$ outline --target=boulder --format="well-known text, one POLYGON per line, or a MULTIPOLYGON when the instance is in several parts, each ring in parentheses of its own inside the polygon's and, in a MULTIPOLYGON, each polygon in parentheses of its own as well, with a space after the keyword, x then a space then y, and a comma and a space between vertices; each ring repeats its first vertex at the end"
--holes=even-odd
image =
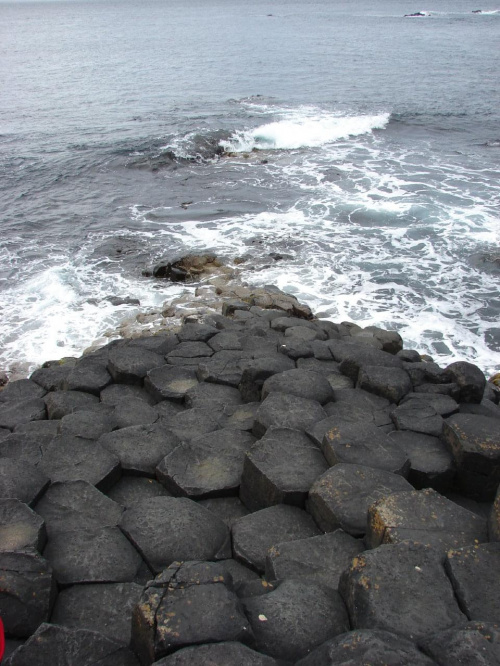
POLYGON ((9 499, 16 499, 28 505, 33 505, 46 489, 49 484, 49 479, 39 470, 35 466, 23 461, 6 458, 0 458, 0 500, 9 499))
POLYGON ((58 365, 53 365, 49 367, 43 367, 36 370, 29 378, 47 391, 57 391, 62 389, 65 379, 71 371, 75 364, 76 360, 75 361, 65 363, 58 365))
POLYGON ((443 631, 438 632, 419 640, 419 647, 440 666, 456 666, 470 664, 476 666, 497 666, 500 662, 500 633, 498 626, 485 622, 469 622, 469 623, 443 631))
POLYGON ((47 410, 47 415, 49 419, 62 419, 65 415, 82 410, 87 410, 92 409, 99 403, 99 399, 94 395, 80 391, 55 391, 47 394, 44 398, 47 410))
POLYGON ((270 427, 262 439, 258 442, 246 453, 241 480, 240 497, 245 505, 253 511, 281 503, 303 507, 309 490, 315 479, 325 472, 328 465, 321 452, 309 439, 305 434, 297 430, 286 428, 270 427))
POLYGON ((448 381, 456 383, 459 388, 459 402, 481 403, 486 385, 486 379, 482 371, 475 365, 464 361, 460 361, 451 364, 445 368, 444 372, 448 381))
POLYGON ((165 428, 160 424, 130 426, 104 435, 98 440, 98 444, 111 455, 119 459, 121 467, 125 473, 155 478, 156 468, 163 458, 180 445, 180 441, 176 434, 165 428))
POLYGON ((445 569, 451 581, 461 609, 467 616, 469 620, 477 620, 499 624, 500 618, 500 583, 498 575, 500 563, 500 543, 474 543, 470 541, 471 545, 457 550, 450 550, 445 561, 445 569))
POLYGON ((182 496, 198 499, 236 495, 239 489, 245 456, 255 441, 254 437, 247 432, 229 429, 222 429, 208 434, 202 435, 189 443, 179 446, 165 456, 156 469, 157 479, 175 496, 182 496))
POLYGON ((20 551, 33 549, 41 552, 46 542, 47 536, 44 522, 42 518, 38 515, 26 504, 16 499, 2 499, 0 502, 0 553, 11 551, 20 551))
POLYGON ((100 633, 84 630, 77 630, 50 624, 43 623, 26 643, 17 649, 10 658, 6 666, 29 666, 35 664, 39 666, 77 666, 81 665, 118 666, 139 666, 136 656, 124 645, 108 638, 100 633))
POLYGON ((258 650, 278 659, 284 659, 294 662, 297 658, 301 658, 330 638, 349 630, 349 622, 344 604, 337 591, 317 583, 291 579, 283 581, 273 592, 244 600, 244 607, 254 633, 256 646, 258 650))
POLYGON ((398 403, 406 395, 411 392, 413 387, 409 375, 404 369, 397 367, 376 366, 364 365, 359 370, 357 386, 362 389, 374 394, 385 398, 394 403, 398 403))
POLYGON ((44 552, 44 556, 51 566, 58 584, 62 586, 87 583, 100 583, 133 582, 142 563, 141 558, 135 549, 117 527, 104 527, 93 529, 80 529, 69 532, 58 532, 52 533, 44 552))
POLYGON ((262 437, 268 428, 272 426, 295 429, 304 431, 316 422, 326 418, 326 414, 319 402, 312 400, 298 397, 290 394, 280 393, 270 393, 261 404, 257 412, 253 428, 253 434, 257 437, 262 437))
POLYGON ((304 539, 277 544, 269 549, 266 559, 265 575, 268 581, 284 580, 290 578, 303 580, 305 582, 315 582, 337 590, 340 576, 350 563, 353 557, 357 555, 365 549, 364 543, 339 529, 333 532, 304 539))
POLYGON ((467 414, 455 414, 445 421, 443 428, 443 438, 453 454, 457 469, 457 481, 462 492, 467 496, 480 501, 493 501, 500 481, 500 433, 497 420, 493 418, 467 414))
POLYGON ((36 553, 32 552, 1 552, 0 557, 0 577, 1 581, 0 602, 0 616, 4 624, 5 632, 8 637, 27 638, 35 631, 41 623, 48 621, 57 593, 56 585, 51 569, 46 560, 36 553))
POLYGON ((349 568, 342 574, 339 588, 348 610, 352 628, 391 631, 413 641, 466 622, 466 618, 459 609, 451 584, 444 571, 439 553, 425 546, 408 543, 402 543, 395 545, 383 545, 371 551, 367 551, 354 558, 349 568))
POLYGON ((331 468, 314 483, 309 492, 308 509, 318 526, 325 532, 330 532, 340 528, 356 537, 364 535, 367 530, 367 517, 369 507, 377 500, 398 492, 412 489, 411 485, 400 475, 366 466, 340 463, 331 468))
POLYGON ((195 370, 179 366, 163 365, 148 372, 144 384, 145 388, 153 397, 159 401, 164 399, 182 401, 189 390, 196 386, 198 382, 195 370))
POLYGON ((396 431, 389 434, 389 439, 399 446, 410 460, 410 469, 407 479, 415 488, 420 489, 430 487, 440 492, 450 489, 455 475, 455 466, 453 458, 444 442, 436 437, 409 431, 396 431))
POLYGON ((126 510, 121 520, 120 527, 144 558, 150 568, 157 574, 173 562, 194 559, 216 560, 231 557, 229 531, 225 524, 211 512, 187 498, 157 497, 135 504, 126 510))
POLYGON ((384 543, 414 542, 432 546, 440 552, 445 552, 449 549, 487 541, 487 527, 484 519, 452 502, 431 488, 419 491, 399 492, 375 502, 368 510, 368 528, 365 541, 369 547, 374 548, 384 543))
POLYGON ((62 388, 66 390, 72 390, 81 391, 99 396, 100 392, 112 382, 112 378, 106 367, 106 359, 94 359, 91 355, 78 360, 76 364, 64 378, 62 382, 62 388))
POLYGON ((95 584, 77 585, 61 590, 54 607, 51 619, 52 624, 78 630, 82 629, 101 633, 108 638, 129 646, 131 635, 131 622, 133 609, 139 602, 142 592, 142 586, 132 583, 111 583, 109 584, 95 584))
POLYGON ((144 379, 149 371, 165 364, 163 356, 152 351, 138 347, 130 345, 115 346, 109 353, 108 370, 115 382, 142 386, 144 379))
POLYGON ((170 493, 159 483, 154 479, 143 477, 124 476, 106 493, 109 498, 124 508, 128 508, 141 501, 160 496, 170 496, 170 493))
POLYGON ((149 664, 181 648, 194 644, 230 641, 250 643, 253 639, 252 631, 242 608, 241 604, 233 590, 231 577, 219 563, 190 561, 185 563, 175 562, 147 585, 133 613, 132 628, 132 646, 143 664, 149 664))
POLYGON ((316 526, 310 515, 296 507, 280 504, 247 515, 234 522, 231 529, 233 544, 234 557, 256 571, 263 573, 265 569, 265 562, 267 553, 270 548, 280 543, 306 538, 320 534, 320 530, 316 526))
POLYGON ((18 425, 32 421, 42 420, 46 418, 46 409, 44 400, 39 398, 16 401, 14 400, 2 403, 0 403, 0 427, 5 429, 12 430, 18 425))

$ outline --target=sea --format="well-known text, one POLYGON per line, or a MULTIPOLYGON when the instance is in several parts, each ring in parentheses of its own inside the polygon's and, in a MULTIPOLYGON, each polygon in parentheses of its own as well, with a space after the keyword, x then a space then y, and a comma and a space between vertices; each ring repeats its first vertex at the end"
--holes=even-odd
POLYGON ((0 369, 28 373, 46 360, 78 355, 123 320, 161 306, 196 287, 147 278, 142 271, 166 256, 211 252, 229 264, 242 257, 240 280, 258 286, 273 284, 309 304, 316 314, 336 322, 348 321, 398 330, 407 347, 432 356, 440 365, 467 359, 489 374, 500 370, 500 0, 119 0, 1 1, 0 9, 0 369))

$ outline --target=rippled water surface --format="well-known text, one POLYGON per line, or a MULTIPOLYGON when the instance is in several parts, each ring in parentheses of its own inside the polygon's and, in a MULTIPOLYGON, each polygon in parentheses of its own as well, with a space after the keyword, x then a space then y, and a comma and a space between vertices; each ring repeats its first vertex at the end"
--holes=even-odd
POLYGON ((500 369, 500 262, 484 260, 499 255, 500 63, 500 14, 494 0, 485 3, 481 15, 475 2, 441 0, 422 8, 418 0, 383 0, 379 2, 182 0, 63 1, 55 2, 0 2, 0 202, 2 234, 0 241, 0 365, 7 368, 18 361, 33 366, 48 359, 77 353, 138 308, 130 305, 113 306, 106 297, 138 298, 143 309, 160 304, 180 293, 181 286, 155 285, 140 271, 166 253, 212 250, 226 258, 247 257, 241 277, 255 284, 273 283, 307 301, 315 310, 336 321, 349 320, 399 329, 407 345, 431 354, 443 365, 456 358, 471 360, 488 372, 500 369), (427 15, 415 19, 403 16, 420 10, 427 15), (274 262, 269 253, 280 253, 284 259, 274 262))

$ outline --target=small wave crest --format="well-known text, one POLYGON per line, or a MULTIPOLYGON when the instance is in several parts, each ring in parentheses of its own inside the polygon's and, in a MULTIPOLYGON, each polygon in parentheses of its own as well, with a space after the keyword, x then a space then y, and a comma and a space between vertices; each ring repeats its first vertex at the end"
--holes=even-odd
POLYGON ((373 130, 385 128, 389 121, 390 113, 374 115, 340 116, 320 112, 313 115, 306 112, 262 125, 256 128, 243 131, 235 132, 230 139, 221 143, 226 152, 250 152, 254 150, 288 150, 309 147, 314 148, 343 139, 369 133, 373 130))

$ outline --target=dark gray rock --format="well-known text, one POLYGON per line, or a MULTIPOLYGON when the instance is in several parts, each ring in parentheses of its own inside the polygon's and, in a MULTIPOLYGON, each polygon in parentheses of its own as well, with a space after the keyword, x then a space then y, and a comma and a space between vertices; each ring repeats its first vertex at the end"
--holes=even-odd
POLYGON ((316 331, 320 330, 315 322, 310 321, 298 317, 288 316, 282 316, 271 319, 271 329, 282 332, 286 331, 286 329, 293 327, 303 327, 311 330, 316 331))
POLYGON ((114 347, 109 353, 108 370, 115 382, 142 386, 144 379, 149 371, 165 364, 163 356, 154 352, 134 346, 130 345, 114 347))
POLYGON ((499 542, 500 540, 500 487, 495 498, 491 507, 490 513, 488 517, 488 524, 490 541, 499 542))
POLYGON ((120 384, 112 384, 101 391, 100 396, 101 402, 114 407, 124 400, 132 400, 145 402, 149 405, 154 405, 157 401, 143 388, 139 386, 120 384))
POLYGON ((91 356, 81 358, 65 377, 62 383, 62 388, 66 390, 72 390, 81 391, 99 396, 101 391, 113 381, 106 367, 106 360, 101 358, 97 359, 91 356))
POLYGON ((236 495, 239 489, 245 455, 255 442, 254 437, 247 432, 228 429, 222 429, 215 432, 203 435, 193 440, 188 444, 181 445, 165 456, 156 468, 156 474, 159 481, 175 496, 182 496, 198 499, 236 495))
POLYGON ((464 403, 460 404, 459 409, 460 413, 477 414, 475 415, 485 416, 493 418, 500 419, 500 408, 490 400, 483 398, 480 404, 474 403, 464 403))
POLYGON ((335 360, 341 360, 340 368, 341 372, 353 380, 357 382, 360 369, 369 366, 380 366, 388 368, 395 368, 402 369, 403 363, 398 357, 378 349, 361 346, 350 346, 342 351, 341 355, 335 354, 335 347, 343 343, 334 342, 336 346, 330 345, 335 360))
POLYGON ((354 538, 341 530, 300 540, 278 544, 270 549, 267 554, 265 571, 267 580, 272 581, 290 578, 316 582, 337 590, 340 576, 354 557, 365 549, 363 542, 354 538))
POLYGON ((139 602, 143 587, 134 583, 116 583, 112 584, 97 584, 77 585, 61 590, 54 607, 50 623, 73 629, 80 629, 98 632, 109 638, 126 645, 130 644, 131 634, 131 622, 133 609, 139 602))
POLYGON ((20 379, 20 380, 9 382, 5 388, 0 393, 0 403, 9 402, 19 402, 29 400, 40 399, 46 394, 46 390, 31 379, 20 379))
POLYGON ((396 367, 372 366, 363 365, 360 369, 358 376, 358 386, 362 389, 374 394, 388 399, 390 402, 397 403, 406 395, 411 392, 413 387, 408 374, 404 369, 396 367))
POLYGON ((248 589, 250 584, 258 584, 263 588, 267 587, 266 581, 260 578, 258 574, 232 558, 231 559, 221 560, 219 563, 223 570, 228 573, 231 577, 234 590, 240 598, 244 597, 245 593, 248 589))
POLYGON ((443 553, 450 549, 487 541, 487 531, 486 520, 454 503, 432 489, 426 489, 419 491, 399 492, 379 500, 370 506, 368 513, 368 528, 365 541, 369 547, 374 548, 383 543, 413 542, 431 546, 443 553))
POLYGON ((179 438, 171 431, 165 428, 160 424, 131 426, 103 435, 97 442, 105 450, 119 459, 122 468, 126 473, 154 478, 156 473, 156 467, 164 457, 173 451, 180 443, 179 438))
POLYGON ((402 449, 375 425, 360 423, 338 422, 334 425, 335 417, 330 418, 313 426, 312 432, 319 434, 325 428, 324 434, 321 442, 321 449, 330 467, 339 463, 360 464, 407 476, 410 466, 409 459, 402 449))
POLYGON ((239 389, 243 398, 246 402, 259 401, 261 398, 261 392, 263 384, 267 379, 273 375, 295 368, 295 362, 283 354, 273 354, 275 355, 253 359, 248 361, 242 373, 239 389))
POLYGON ((255 643, 258 650, 276 658, 293 661, 304 656, 330 638, 349 630, 349 622, 345 607, 338 592, 317 583, 292 580, 284 580, 277 589, 265 595, 244 600, 244 606, 255 636, 255 643))
POLYGON ((499 623, 500 615, 500 582, 498 576, 500 561, 500 543, 486 543, 478 544, 471 541, 472 545, 456 550, 450 550, 445 561, 445 569, 451 581, 461 609, 470 620, 478 620, 495 623, 499 623))
POLYGON ((363 331, 372 333, 375 339, 381 343, 383 351, 396 355, 403 350, 403 341, 399 333, 393 331, 385 330, 375 326, 368 326, 363 331))
POLYGON ((242 380, 242 375, 248 361, 252 355, 250 352, 227 350, 217 352, 208 360, 200 362, 197 373, 198 379, 202 381, 210 382, 229 386, 238 387, 242 380))
POLYGON ((486 385, 486 379, 482 371, 475 365, 464 361, 460 361, 451 364, 445 368, 444 372, 448 381, 456 383, 459 387, 460 392, 459 397, 459 402, 481 403, 486 385))
POLYGON ((224 497, 220 498, 212 498, 199 501, 199 504, 214 514, 219 518, 231 529, 233 523, 238 519, 249 514, 248 510, 237 497, 224 497))
POLYGON ((343 388, 345 389, 334 389, 334 404, 340 403, 343 405, 347 405, 354 410, 364 410, 365 413, 376 412, 387 409, 391 404, 388 399, 370 393, 359 388, 354 389, 343 388))
POLYGON ((422 383, 424 384, 414 385, 414 392, 419 393, 433 394, 442 395, 446 395, 450 397, 455 400, 455 401, 459 399, 460 391, 458 385, 454 383, 440 383, 436 384, 430 383, 422 383))
POLYGON ((82 480, 94 485, 101 490, 107 490, 118 480, 121 474, 120 460, 97 442, 66 435, 56 436, 45 448, 39 466, 40 470, 49 477, 52 483, 59 481, 73 481, 82 480))
POLYGON ((139 347, 156 353, 162 356, 166 355, 174 349, 179 343, 179 339, 177 335, 170 333, 165 334, 158 334, 147 337, 136 338, 127 342, 128 345, 132 347, 139 347))
POLYGON ((231 529, 233 542, 233 549, 235 557, 254 570, 263 573, 265 569, 265 561, 268 550, 277 544, 318 535, 320 531, 307 513, 299 508, 281 504, 257 511, 234 522, 231 529))
POLYGON ((29 378, 47 391, 57 391, 62 389, 64 381, 67 376, 71 371, 75 364, 74 362, 71 362, 49 367, 43 367, 36 370, 29 378))
POLYGON ((387 631, 375 630, 355 630, 341 635, 326 642, 297 663, 296 666, 352 666, 356 665, 371 666, 435 666, 435 662, 421 652, 414 643, 387 631))
POLYGON ((196 377, 196 373, 194 369, 179 366, 163 365, 148 372, 144 384, 146 390, 158 400, 183 400, 187 392, 197 385, 198 381, 196 377))
POLYGON ((292 369, 274 375, 268 378, 264 383, 262 389, 262 399, 264 399, 271 393, 282 393, 294 395, 298 397, 316 401, 323 404, 333 399, 333 391, 327 379, 322 375, 318 373, 299 369, 292 369))
POLYGON ((222 411, 219 407, 212 404, 212 407, 193 408, 185 410, 165 421, 166 426, 170 430, 182 441, 189 441, 197 438, 204 434, 212 432, 219 429, 225 425, 225 419, 222 411))
POLYGON ((390 631, 412 640, 416 640, 441 630, 447 629, 466 621, 457 604, 451 584, 444 571, 439 553, 425 546, 406 543, 395 545, 383 545, 372 551, 366 551, 354 559, 349 568, 342 574, 339 588, 348 609, 352 628, 357 629, 376 629, 390 631))
POLYGON ((256 437, 260 437, 264 435, 267 429, 272 426, 290 428, 304 431, 316 422, 326 418, 326 414, 320 404, 316 401, 298 397, 290 394, 278 393, 270 393, 262 403, 257 412, 253 428, 253 432, 256 437))
POLYGON ((103 527, 112 527, 117 525, 124 509, 118 504, 107 497, 92 485, 84 481, 70 481, 72 482, 53 483, 36 506, 36 512, 44 519, 49 539, 54 533, 76 531, 82 529, 97 529, 103 527))
POLYGON ((321 452, 304 433, 293 429, 270 427, 263 438, 252 447, 245 457, 241 481, 240 498, 249 509, 255 510, 282 503, 303 507, 309 490, 315 479, 325 472, 328 465, 321 452))
POLYGON ((4 403, 0 403, 0 427, 7 429, 12 430, 18 425, 32 421, 42 420, 46 418, 46 410, 44 400, 39 398, 17 401, 12 400, 4 403))
POLYGON ((0 428, 0 442, 11 434, 11 431, 8 429, 4 428, 0 428))
POLYGON ((20 551, 33 549, 41 552, 46 542, 47 536, 44 522, 42 518, 38 515, 26 504, 16 499, 2 499, 0 502, 0 552, 15 551, 20 551))
POLYGON ((322 530, 329 532, 340 528, 354 536, 363 536, 367 529, 367 520, 368 508, 377 500, 397 492, 408 490, 413 490, 411 486, 402 476, 382 470, 360 465, 342 464, 334 465, 312 485, 309 495, 308 509, 315 521, 322 530))
POLYGON ((153 581, 149 582, 139 602, 134 611, 132 623, 132 645, 142 662, 148 664, 180 648, 195 644, 230 641, 243 642, 251 642, 253 638, 251 628, 240 603, 232 588, 231 577, 219 563, 189 561, 183 564, 175 562, 153 581))
POLYGON ((229 405, 224 408, 224 415, 222 423, 223 423, 224 427, 250 431, 252 430, 257 412, 260 406, 260 402, 253 402, 240 405, 229 405))
POLYGON ((184 324, 177 334, 178 339, 182 342, 191 341, 197 341, 206 342, 220 331, 216 327, 206 324, 184 324))
POLYGON ((62 419, 65 415, 82 410, 87 410, 91 409, 99 403, 99 399, 95 396, 81 391, 55 391, 47 394, 44 399, 47 409, 47 415, 49 419, 62 419))
POLYGON ((202 382, 195 386, 186 393, 185 400, 186 405, 191 408, 203 408, 212 409, 214 405, 237 405, 241 404, 242 400, 239 390, 233 387, 210 383, 202 382))
POLYGON ((412 485, 418 489, 430 487, 440 492, 450 489, 455 475, 455 465, 452 456, 443 441, 436 437, 409 431, 396 431, 389 434, 389 439, 399 445, 410 460, 410 470, 407 478, 412 485))
POLYGON ((277 662, 272 658, 257 652, 240 643, 234 642, 225 642, 221 643, 209 644, 196 646, 192 646, 179 650, 173 654, 155 662, 155 666, 209 666, 213 664, 219 666, 234 666, 236 663, 239 666, 277 666, 277 662))
POLYGON ((493 625, 485 622, 470 622, 464 625, 436 633, 419 641, 420 648, 427 654, 440 666, 460 666, 464 665, 485 666, 498 666, 500 662, 500 632, 497 625, 493 625))
POLYGON ((38 421, 34 421, 22 424, 15 427, 14 432, 19 434, 24 433, 38 437, 45 443, 49 443, 52 438, 58 434, 60 421, 58 420, 42 420, 38 421))
POLYGON ((410 400, 392 410, 390 414, 392 420, 398 430, 405 431, 409 431, 439 437, 441 434, 444 422, 442 417, 437 412, 435 408, 430 404, 420 400, 410 400))
POLYGON ((129 398, 121 401, 114 407, 113 418, 117 428, 120 429, 136 426, 145 425, 150 425, 158 421, 160 417, 158 409, 154 406, 148 405, 145 401, 129 398))
POLYGON ((0 613, 7 636, 21 638, 29 637, 38 627, 43 622, 48 621, 57 593, 55 581, 51 569, 46 560, 36 553, 32 552, 1 552, 0 557, 0 576, 1 580, 0 603, 0 613))
POLYGON ((44 556, 52 567, 55 577, 59 585, 70 585, 86 583, 100 583, 133 582, 142 562, 139 554, 117 527, 105 527, 94 529, 80 529, 70 532, 58 532, 52 533, 44 552, 44 556))
POLYGON ((157 497, 136 504, 126 510, 120 524, 122 530, 141 553, 150 568, 156 573, 169 566, 172 562, 199 559, 216 560, 231 557, 229 531, 225 524, 211 512, 189 499, 185 498, 157 497))
POLYGON ((418 362, 404 363, 404 367, 410 376, 412 383, 415 387, 428 383, 437 385, 449 383, 451 380, 445 375, 444 370, 434 362, 421 360, 418 362))
POLYGON ((311 329, 300 326, 294 326, 286 329, 284 333, 286 345, 289 338, 293 343, 300 342, 308 343, 317 340, 322 341, 327 340, 327 334, 323 331, 311 329))
POLYGON ((124 508, 130 507, 144 500, 150 499, 154 497, 165 496, 170 496, 170 493, 159 483, 154 479, 143 477, 124 476, 108 491, 107 496, 112 500, 124 508))
POLYGON ((219 352, 225 350, 242 350, 243 348, 242 343, 243 335, 235 331, 223 331, 210 338, 207 345, 211 348, 212 352, 219 352))
POLYGON ((27 463, 31 465, 36 466, 40 463, 44 450, 53 437, 52 435, 48 437, 41 437, 27 433, 13 433, 0 442, 0 457, 27 463))
POLYGON ((124 645, 108 638, 99 633, 85 630, 77 630, 50 624, 43 623, 25 644, 16 650, 9 660, 6 666, 59 666, 139 666, 136 656, 124 645))
POLYGON ((8 458, 0 458, 0 500, 11 498, 22 502, 29 505, 33 505, 46 489, 49 484, 49 479, 40 471, 34 466, 24 461, 15 460, 8 458))
POLYGON ((103 410, 81 410, 63 416, 60 422, 58 430, 59 434, 93 440, 97 440, 100 436, 113 430, 117 425, 112 408, 110 408, 110 412, 103 410))
POLYGON ((202 357, 208 357, 213 355, 214 351, 211 347, 204 342, 198 341, 185 341, 175 346, 165 357, 168 363, 172 359, 194 359, 202 357))
POLYGON ((162 421, 168 426, 169 421, 178 414, 185 411, 184 405, 174 401, 166 400, 162 400, 155 405, 155 407, 158 411, 159 416, 162 421))
POLYGON ((403 350, 398 351, 396 355, 403 361, 413 363, 422 361, 421 360, 420 354, 415 350, 401 349, 403 350))
POLYGON ((455 414, 445 421, 443 428, 443 439, 452 451, 457 468, 457 481, 463 494, 479 501, 490 501, 494 499, 500 480, 500 432, 497 419, 474 415, 464 414, 455 414))
POLYGON ((447 417, 459 411, 459 404, 454 399, 449 396, 441 394, 423 393, 412 392, 407 395, 401 400, 400 405, 403 405, 410 402, 420 401, 427 405, 433 407, 438 414, 444 417, 447 417))

